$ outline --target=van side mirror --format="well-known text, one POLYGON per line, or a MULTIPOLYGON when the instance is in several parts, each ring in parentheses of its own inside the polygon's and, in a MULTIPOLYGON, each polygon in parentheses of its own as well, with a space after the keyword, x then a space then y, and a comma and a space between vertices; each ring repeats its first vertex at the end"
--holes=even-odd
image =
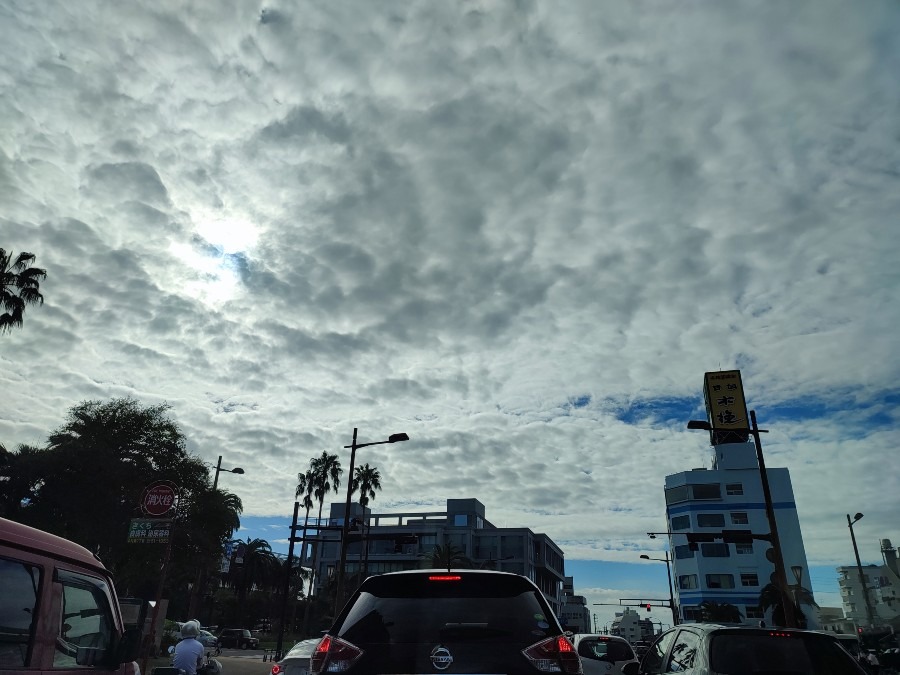
POLYGON ((139 659, 142 635, 142 628, 129 628, 125 630, 115 646, 115 657, 113 660, 116 667, 120 664, 135 661, 139 659))

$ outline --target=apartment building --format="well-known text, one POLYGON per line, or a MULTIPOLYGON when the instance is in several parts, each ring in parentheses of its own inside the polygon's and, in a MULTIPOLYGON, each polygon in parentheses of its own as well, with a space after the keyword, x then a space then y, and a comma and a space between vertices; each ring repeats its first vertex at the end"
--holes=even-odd
MULTIPOLYGON (((755 624, 764 619, 771 626, 771 611, 764 613, 760 607, 760 591, 773 579, 774 567, 769 541, 748 538, 749 534, 769 534, 769 528, 755 446, 752 442, 727 442, 712 446, 714 453, 711 469, 700 468, 665 476, 666 513, 673 563, 673 585, 681 621, 700 619, 699 605, 706 601, 737 606, 745 623, 755 624), (716 539, 690 543, 688 533, 699 535, 719 535, 716 539), (723 530, 731 535, 722 537, 723 530)), ((800 525, 789 472, 786 468, 766 468, 789 586, 811 589, 810 579, 800 525)), ((802 606, 809 628, 816 628, 816 614, 811 606, 802 606)))
MULTIPOLYGON (((427 554, 437 546, 453 546, 469 559, 472 567, 512 572, 526 576, 536 583, 547 599, 557 616, 561 616, 563 604, 564 556, 562 551, 546 534, 534 532, 528 528, 498 528, 486 518, 484 505, 476 498, 448 499, 445 511, 374 513, 356 503, 351 503, 351 532, 349 536, 345 571, 351 583, 368 575, 424 567, 427 554)), ((322 530, 317 537, 323 539, 318 548, 317 576, 314 588, 318 594, 335 573, 340 557, 340 528, 344 520, 345 506, 344 502, 331 504, 328 525, 337 529, 322 530)), ((304 560, 304 564, 312 564, 312 556, 304 560)))

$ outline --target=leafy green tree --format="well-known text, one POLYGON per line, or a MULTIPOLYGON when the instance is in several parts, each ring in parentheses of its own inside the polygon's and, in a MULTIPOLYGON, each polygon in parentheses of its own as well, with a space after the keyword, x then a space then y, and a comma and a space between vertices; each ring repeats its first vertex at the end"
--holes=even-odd
POLYGON ((17 452, 0 451, 0 475, 11 480, 0 480, 0 509, 9 517, 78 542, 99 556, 117 576, 120 593, 151 596, 159 575, 164 546, 126 543, 130 520, 141 515, 139 505, 144 487, 156 480, 168 480, 179 487, 179 508, 175 526, 169 577, 171 588, 196 578, 198 561, 219 559, 222 543, 239 524, 240 500, 227 492, 210 490, 209 468, 199 459, 188 454, 180 427, 168 417, 168 404, 145 406, 130 397, 105 401, 85 401, 71 408, 64 424, 54 431, 44 447, 20 446, 17 452))
POLYGON ((714 622, 741 623, 743 619, 741 612, 735 605, 728 603, 719 603, 711 601, 704 601, 698 606, 701 613, 701 620, 705 622, 714 622))
POLYGON ((37 258, 34 254, 23 252, 14 258, 12 253, 0 248, 0 308, 5 310, 0 316, 0 333, 11 332, 13 327, 21 327, 23 323, 23 313, 27 305, 43 304, 43 296, 39 291, 40 281, 45 279, 47 275, 46 270, 30 266, 37 258))
MULTIPOLYGON (((759 601, 759 606, 763 611, 772 610, 772 623, 777 626, 784 626, 786 622, 782 596, 779 587, 774 583, 770 583, 761 589, 759 601)), ((804 628, 808 625, 805 613, 801 610, 801 605, 818 607, 811 591, 801 586, 794 584, 788 590, 788 595, 794 599, 794 613, 799 627, 804 628)))
POLYGON ((463 551, 450 542, 444 546, 437 545, 429 552, 422 555, 426 563, 426 566, 432 568, 468 568, 472 568, 472 561, 465 555, 463 551))

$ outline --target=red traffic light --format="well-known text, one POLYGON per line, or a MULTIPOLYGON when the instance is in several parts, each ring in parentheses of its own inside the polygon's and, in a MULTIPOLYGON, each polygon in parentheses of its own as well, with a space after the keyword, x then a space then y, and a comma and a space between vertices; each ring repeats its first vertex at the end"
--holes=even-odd
POLYGON ((858 634, 862 634, 863 632, 863 628, 861 627, 859 627, 857 628, 858 634))
POLYGON ((649 612, 651 611, 651 605, 652 604, 648 603, 646 605, 646 611, 649 612))

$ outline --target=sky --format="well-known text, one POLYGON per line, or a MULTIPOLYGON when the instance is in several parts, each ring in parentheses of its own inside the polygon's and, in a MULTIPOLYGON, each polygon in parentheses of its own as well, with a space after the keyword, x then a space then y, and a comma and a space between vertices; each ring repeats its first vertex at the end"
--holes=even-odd
POLYGON ((23 327, 0 336, 0 444, 42 444, 78 402, 130 396, 147 405, 168 402, 193 454, 247 472, 219 478, 244 501, 244 535, 286 536, 298 474, 321 452, 338 453, 346 467, 354 427, 364 443, 406 431, 410 442, 361 449, 357 459, 380 469, 383 488, 371 506, 378 512, 442 510, 448 498, 478 498, 494 524, 546 532, 562 547, 576 586, 607 624, 620 597, 666 596, 663 565, 637 562, 639 554, 661 555, 664 543, 645 534, 665 529, 664 476, 711 463, 706 434, 686 431, 686 420, 704 418, 702 384, 705 371, 740 368, 749 405, 765 429, 766 465, 790 468, 816 598, 822 605, 839 606, 835 566, 853 563, 845 513, 866 513, 855 527, 863 562, 880 562, 878 538, 896 539, 900 486, 896 449, 900 372, 897 344, 900 243, 900 6, 894 2, 630 3, 501 1, 127 2, 0 0, 0 248, 35 253, 45 304, 27 308, 23 327))

